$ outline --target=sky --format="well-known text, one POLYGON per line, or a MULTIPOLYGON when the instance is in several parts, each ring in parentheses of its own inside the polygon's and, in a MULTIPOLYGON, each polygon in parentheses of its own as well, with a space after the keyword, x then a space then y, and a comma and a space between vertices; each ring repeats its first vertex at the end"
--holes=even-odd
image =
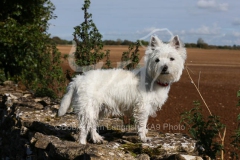
MULTIPOLYGON (((116 40, 118 39, 134 41, 138 39, 142 39, 149 41, 149 36, 153 34, 157 36, 164 41, 169 41, 173 35, 178 35, 183 42, 188 43, 196 43, 199 38, 202 38, 206 43, 214 45, 240 45, 240 0, 155 0, 92 0, 89 11, 88 12, 92 14, 92 18, 103 38, 103 40, 107 39, 116 40)), ((50 26, 48 32, 53 36, 57 36, 63 39, 72 40, 73 38, 74 27, 81 24, 84 21, 82 7, 85 0, 52 0, 52 2, 56 7, 54 14, 58 17, 55 19, 50 21, 50 26)))

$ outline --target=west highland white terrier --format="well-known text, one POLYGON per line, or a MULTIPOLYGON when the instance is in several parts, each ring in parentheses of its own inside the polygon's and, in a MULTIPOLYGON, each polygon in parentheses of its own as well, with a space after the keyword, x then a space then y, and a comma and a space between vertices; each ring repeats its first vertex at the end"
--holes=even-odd
POLYGON ((180 41, 178 36, 175 36, 169 43, 165 44, 156 36, 152 36, 148 47, 145 54, 145 66, 133 72, 121 69, 97 70, 92 70, 87 72, 82 75, 78 75, 68 84, 67 91, 62 100, 58 114, 60 116, 64 115, 71 104, 79 118, 80 139, 79 140, 81 144, 86 144, 87 135, 90 131, 91 137, 94 143, 99 143, 103 141, 103 137, 98 134, 96 130, 99 119, 110 115, 119 116, 125 114, 133 114, 141 141, 145 142, 149 139, 146 136, 148 130, 146 128, 149 116, 155 115, 157 110, 159 110, 168 97, 168 93, 170 89, 171 84, 179 80, 183 70, 186 57, 186 51, 183 44, 180 41))

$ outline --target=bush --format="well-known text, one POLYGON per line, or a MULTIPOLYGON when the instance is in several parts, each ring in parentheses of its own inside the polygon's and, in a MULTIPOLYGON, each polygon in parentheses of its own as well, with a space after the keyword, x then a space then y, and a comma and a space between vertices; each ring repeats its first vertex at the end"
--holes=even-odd
POLYGON ((126 70, 131 70, 136 69, 140 59, 139 58, 139 51, 140 43, 138 40, 136 43, 132 44, 129 45, 128 50, 129 51, 123 52, 121 59, 122 64, 121 68, 128 69, 126 70))
POLYGON ((204 117, 202 113, 200 107, 199 109, 200 104, 198 101, 194 101, 194 103, 195 107, 189 111, 185 112, 181 114, 181 121, 185 126, 188 130, 190 134, 193 138, 197 140, 198 150, 199 154, 203 155, 204 156, 208 156, 213 159, 216 159, 217 154, 224 149, 222 145, 217 139, 217 137, 220 132, 220 130, 224 129, 225 127, 220 121, 218 116, 212 115, 207 117, 207 119, 205 118, 204 117))
POLYGON ((48 21, 56 16, 53 15, 54 5, 48 0, 38 0, 34 1, 30 0, 14 0, 10 1, 4 0, 0 2, 1 9, 0 20, 0 33, 1 37, 0 42, 0 67, 4 72, 6 79, 11 79, 17 82, 20 81, 28 88, 34 91, 41 88, 50 88, 58 93, 63 89, 62 84, 64 81, 64 75, 60 66, 61 55, 58 51, 55 44, 50 40, 50 35, 46 32, 49 26, 48 21))
MULTIPOLYGON (((240 113, 237 118, 238 124, 238 128, 235 132, 233 136, 231 137, 232 139, 231 145, 233 146, 235 151, 232 151, 231 154, 232 158, 234 158, 239 159, 238 152, 240 149, 240 113)), ((237 95, 238 101, 237 106, 240 107, 240 89, 237 93, 237 95)))
POLYGON ((40 88, 38 89, 37 89, 34 95, 36 97, 49 97, 53 99, 56 99, 57 97, 56 93, 51 89, 47 88, 40 88))

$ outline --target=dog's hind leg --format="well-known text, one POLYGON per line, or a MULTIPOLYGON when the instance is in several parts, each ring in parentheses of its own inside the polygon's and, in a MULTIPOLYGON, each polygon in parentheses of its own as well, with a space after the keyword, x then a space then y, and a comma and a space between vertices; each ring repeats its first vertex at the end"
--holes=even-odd
POLYGON ((90 133, 91 133, 91 137, 94 143, 102 143, 103 141, 103 137, 98 134, 97 131, 97 127, 99 116, 102 118, 101 113, 100 113, 97 115, 96 116, 91 123, 92 123, 91 127, 92 126, 90 133))
POLYGON ((96 129, 98 120, 99 112, 99 108, 95 106, 98 106, 98 104, 94 101, 94 100, 89 98, 89 100, 83 105, 81 104, 80 106, 85 106, 81 108, 79 114, 80 130, 81 130, 80 137, 80 143, 82 144, 86 144, 86 141, 88 133, 90 132, 91 136, 92 139, 94 143, 100 143, 103 141, 103 137, 102 137, 97 133, 96 129))
POLYGON ((90 123, 91 124, 90 122, 89 124, 89 116, 84 115, 80 114, 83 112, 79 112, 78 114, 79 122, 80 135, 79 139, 79 143, 82 144, 86 144, 87 142, 87 137, 91 127, 90 123))
POLYGON ((89 132, 89 128, 86 118, 87 117, 80 114, 82 113, 78 113, 79 125, 80 132, 79 141, 80 144, 86 144, 87 142, 87 137, 89 132))

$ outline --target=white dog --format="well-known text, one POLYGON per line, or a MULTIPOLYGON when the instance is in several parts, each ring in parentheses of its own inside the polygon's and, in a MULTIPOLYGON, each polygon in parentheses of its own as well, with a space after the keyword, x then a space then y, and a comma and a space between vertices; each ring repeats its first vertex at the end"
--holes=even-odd
POLYGON ((155 36, 151 36, 150 44, 146 51, 145 60, 145 66, 136 71, 133 72, 120 69, 102 70, 94 70, 86 72, 85 74, 76 76, 67 88, 67 92, 62 99, 60 108, 57 115, 61 116, 64 115, 71 104, 78 115, 80 126, 80 144, 86 144, 87 135, 90 131, 91 137, 94 143, 99 143, 103 141, 103 138, 96 131, 98 119, 110 115, 119 116, 125 114, 133 114, 138 128, 138 132, 140 139, 144 142, 148 141, 146 134, 148 130, 146 129, 148 117, 155 114, 158 109, 160 109, 168 97, 168 94, 171 84, 179 80, 183 70, 186 57, 186 52, 177 35, 167 44, 164 43, 155 36))

